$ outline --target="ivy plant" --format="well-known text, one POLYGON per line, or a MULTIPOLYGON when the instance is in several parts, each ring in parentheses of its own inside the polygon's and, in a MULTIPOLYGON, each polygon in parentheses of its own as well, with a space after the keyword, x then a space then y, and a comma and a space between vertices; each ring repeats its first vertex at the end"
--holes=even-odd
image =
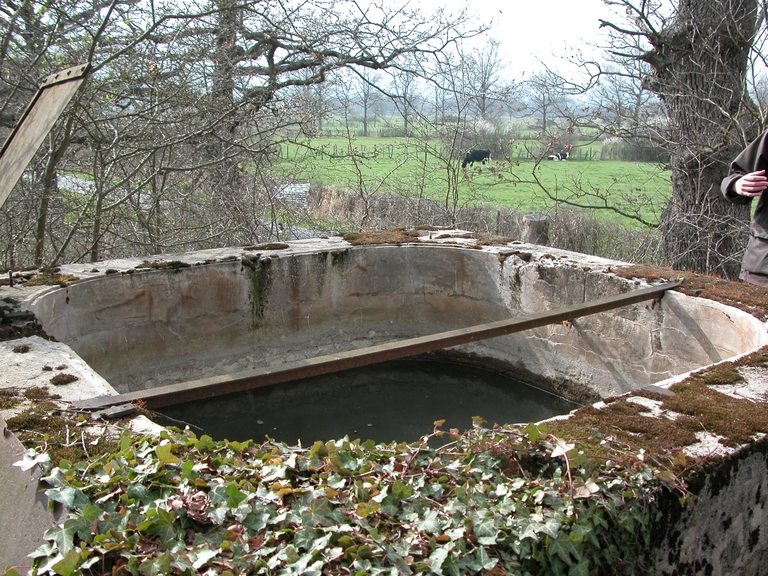
MULTIPOLYGON (((48 498, 67 507, 66 520, 46 532, 46 543, 32 554, 35 575, 122 574, 134 576, 212 574, 318 575, 335 574, 406 576, 420 574, 550 575, 639 574, 649 573, 650 526, 659 515, 654 503, 662 484, 641 457, 628 460, 588 457, 572 445, 547 433, 542 426, 484 428, 480 420, 469 432, 435 430, 416 443, 375 444, 346 438, 300 447, 269 441, 263 443, 222 441, 171 428, 154 437, 123 434, 116 452, 77 462, 61 461, 47 472, 48 498)), ((45 463, 39 452, 30 451, 27 462, 45 463)))

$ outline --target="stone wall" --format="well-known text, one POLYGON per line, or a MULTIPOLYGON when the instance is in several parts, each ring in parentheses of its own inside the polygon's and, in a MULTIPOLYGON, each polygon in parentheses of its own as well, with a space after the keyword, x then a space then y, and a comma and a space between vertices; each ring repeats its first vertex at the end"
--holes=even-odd
MULTIPOLYGON (((643 285, 609 273, 617 263, 532 246, 467 248, 455 244, 351 247, 346 242, 293 242, 288 249, 257 251, 233 249, 212 260, 209 253, 179 255, 175 266, 138 267, 131 261, 109 263, 118 273, 102 274, 38 296, 30 304, 48 333, 69 345, 120 391, 138 390, 157 385, 267 366, 555 309, 635 289, 643 285)), ((580 401, 627 392, 754 349, 768 341, 764 327, 750 315, 710 301, 667 292, 660 301, 650 301, 567 322, 457 347, 458 353, 516 371, 518 377, 580 401)), ((67 268, 68 273, 83 274, 85 269, 67 268)))

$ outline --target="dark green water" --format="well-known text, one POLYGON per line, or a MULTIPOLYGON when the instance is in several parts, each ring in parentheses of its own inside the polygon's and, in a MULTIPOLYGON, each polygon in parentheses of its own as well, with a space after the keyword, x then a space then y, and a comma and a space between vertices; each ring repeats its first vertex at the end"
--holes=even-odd
MULTIPOLYGON (((446 420, 441 429, 457 428, 462 431, 471 428, 473 416, 481 416, 489 424, 510 424, 537 421, 574 410, 579 405, 492 372, 468 366, 432 361, 400 360, 275 386, 162 408, 162 414, 194 426, 193 430, 199 435, 204 433, 218 439, 262 441, 267 437, 290 444, 310 445, 315 441, 348 438, 388 443, 394 440, 412 442, 431 432, 435 421, 446 420)), ((180 425, 160 417, 156 419, 162 424, 180 425)))

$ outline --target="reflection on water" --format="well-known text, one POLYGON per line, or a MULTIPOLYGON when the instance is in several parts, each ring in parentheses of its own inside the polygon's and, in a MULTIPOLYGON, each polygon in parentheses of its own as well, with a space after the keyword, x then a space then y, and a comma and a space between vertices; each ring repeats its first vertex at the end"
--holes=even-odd
MULTIPOLYGON (((162 408, 163 415, 191 424, 198 435, 204 433, 218 439, 262 441, 267 437, 290 444, 310 445, 318 439, 325 441, 344 437, 388 443, 394 440, 412 442, 431 432, 435 421, 446 420, 441 429, 457 428, 462 431, 472 427, 472 418, 479 415, 490 424, 526 423, 569 412, 579 405, 495 373, 474 367, 432 361, 400 360, 294 382, 162 408)), ((180 424, 164 420, 161 415, 156 419, 162 424, 180 424)))

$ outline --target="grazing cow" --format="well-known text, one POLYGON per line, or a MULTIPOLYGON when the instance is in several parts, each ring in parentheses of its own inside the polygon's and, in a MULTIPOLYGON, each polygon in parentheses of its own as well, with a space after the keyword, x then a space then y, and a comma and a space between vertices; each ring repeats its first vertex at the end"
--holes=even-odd
POLYGON ((562 152, 550 155, 548 157, 549 160, 562 161, 564 161, 568 159, 569 155, 569 153, 565 151, 562 152))
POLYGON ((475 162, 480 162, 485 163, 490 160, 491 154, 491 150, 473 149, 469 149, 466 153, 461 165, 462 168, 466 168, 467 164, 471 165, 475 162))

